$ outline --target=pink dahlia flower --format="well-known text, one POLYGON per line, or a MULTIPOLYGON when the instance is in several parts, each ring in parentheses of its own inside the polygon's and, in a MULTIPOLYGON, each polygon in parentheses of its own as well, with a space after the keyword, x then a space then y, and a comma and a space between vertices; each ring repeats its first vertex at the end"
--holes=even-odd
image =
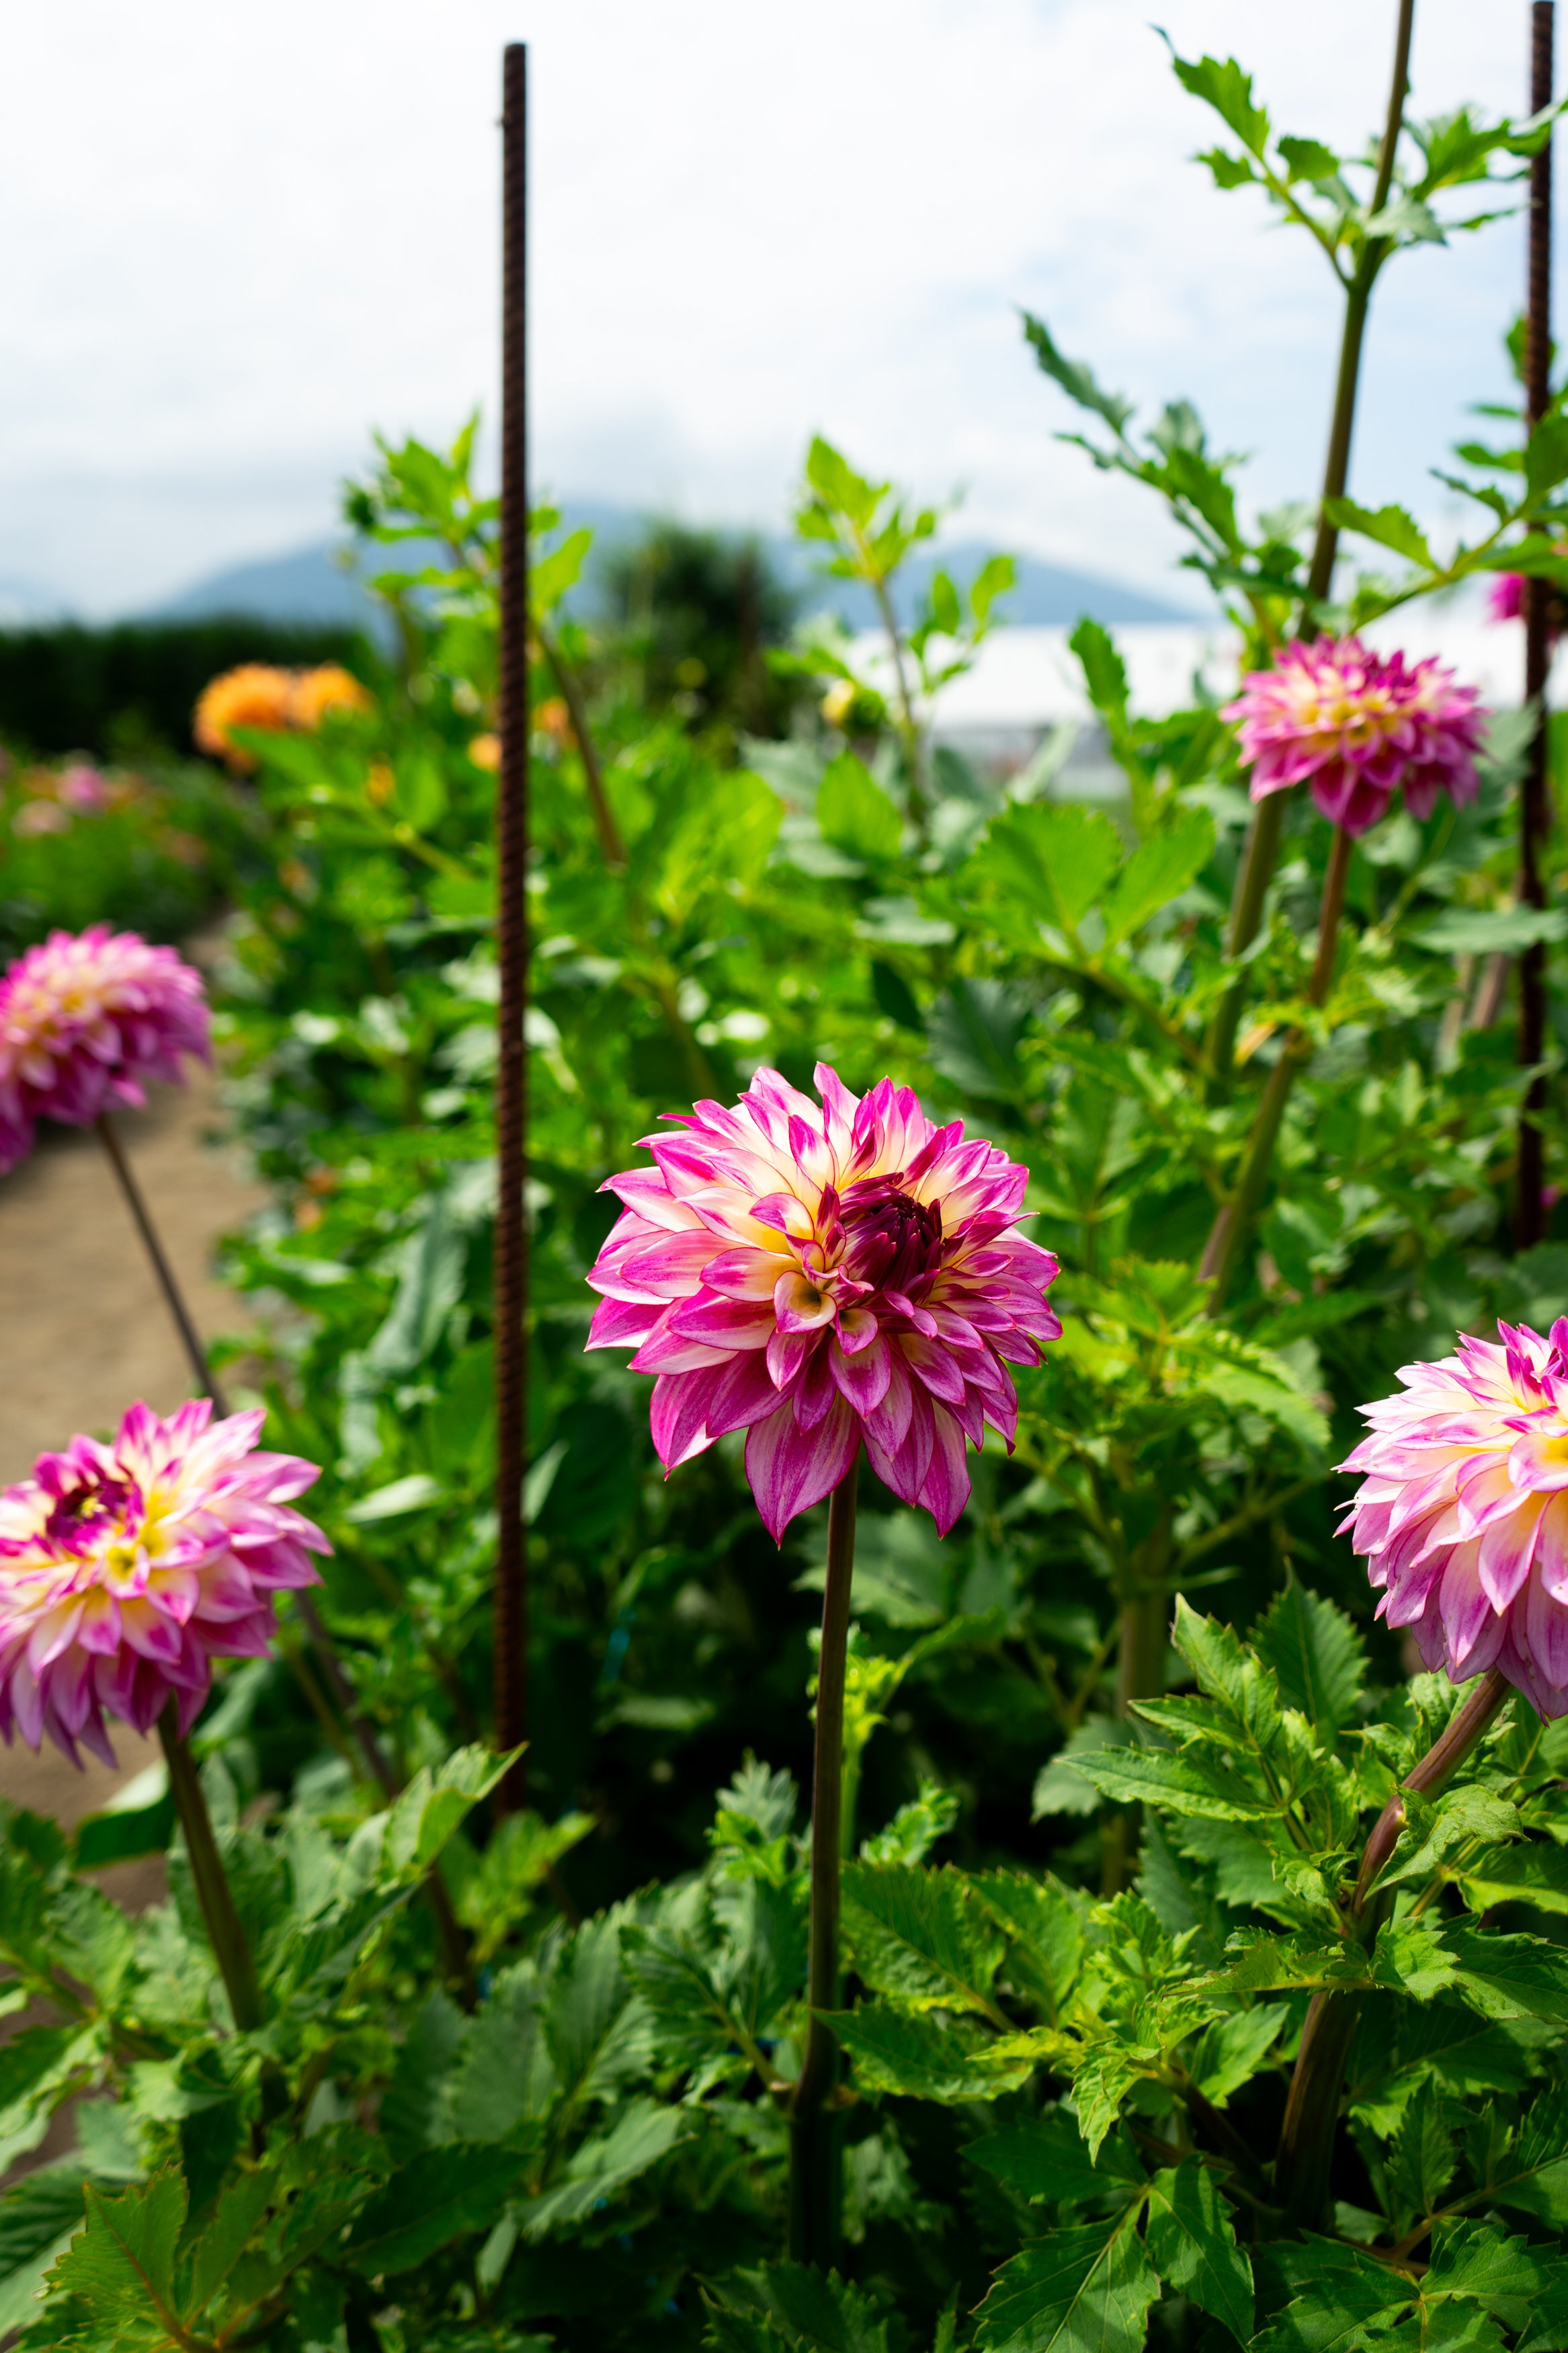
POLYGON ((698 1454, 726 1432, 746 1428, 745 1469, 763 1520, 777 1541, 793 1517, 826 1496, 852 1466, 863 1440, 875 1473, 903 1500, 928 1509, 945 1535, 970 1494, 963 1440, 980 1446, 986 1420, 1012 1445, 1017 1411, 1008 1363, 1032 1365, 1062 1326, 1045 1295, 1058 1269, 1055 1256, 1016 1231, 1027 1172, 983 1138, 964 1140, 962 1122, 937 1129, 910 1091, 884 1079, 862 1100, 818 1064, 820 1107, 771 1070, 760 1070, 735 1107, 707 1100, 673 1122, 683 1133, 643 1139, 657 1166, 614 1176, 605 1186, 626 1204, 588 1280, 601 1293, 588 1347, 637 1345, 631 1369, 654 1374, 651 1432, 667 1471, 698 1454))
POLYGON ((1400 1371, 1405 1393, 1362 1409, 1373 1430, 1341 1467, 1366 1473, 1346 1521, 1356 1551, 1366 1556, 1372 1584, 1384 1591, 1378 1612, 1394 1627, 1411 1627, 1426 1663, 1458 1683, 1495 1666, 1546 1718, 1568 1714, 1568 1318, 1559 1318, 1545 1339, 1528 1327, 1499 1324, 1500 1345, 1461 1336, 1457 1356, 1400 1371))
POLYGON ((331 1551, 322 1531, 288 1505, 321 1475, 303 1459, 254 1451, 264 1416, 254 1409, 212 1423, 210 1399, 190 1400, 165 1421, 141 1402, 129 1409, 111 1445, 77 1435, 63 1452, 39 1457, 31 1478, 0 1493, 0 1733, 9 1744, 15 1728, 36 1749, 46 1733, 76 1762, 78 1740, 112 1766, 104 1711, 147 1733, 173 1696, 184 1734, 209 1690, 214 1656, 264 1656, 273 1630, 273 1594, 321 1581, 308 1555, 331 1551))
POLYGON ((172 950, 99 924, 78 935, 58 931, 16 960, 0 982, 0 1174, 17 1164, 32 1148, 38 1116, 85 1125, 117 1103, 142 1104, 144 1079, 183 1080, 182 1055, 211 1060, 208 1014, 202 978, 172 950))
POLYGON ((1401 652, 1384 657, 1352 638, 1291 642, 1283 648, 1273 669, 1244 675, 1242 693, 1221 715, 1239 721, 1241 758, 1253 768, 1249 793, 1254 802, 1306 780, 1320 812, 1355 836, 1384 816, 1395 789, 1402 787, 1411 814, 1425 818, 1443 790, 1460 805, 1475 797, 1478 786, 1475 761, 1483 726, 1475 690, 1456 684, 1453 672, 1432 657, 1409 665, 1401 652))
POLYGON ((1489 619, 1494 622, 1506 622, 1522 617, 1524 576, 1510 573, 1494 575, 1489 586, 1487 601, 1489 619))

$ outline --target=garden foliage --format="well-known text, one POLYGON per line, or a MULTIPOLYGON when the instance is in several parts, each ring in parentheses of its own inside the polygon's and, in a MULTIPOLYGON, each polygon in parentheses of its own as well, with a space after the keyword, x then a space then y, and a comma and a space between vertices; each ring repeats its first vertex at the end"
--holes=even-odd
MULTIPOLYGON (((1066 797, 1059 745, 1008 776, 933 739, 929 719, 1007 581, 1003 561, 961 585, 938 570, 913 626, 871 656, 826 623, 774 649, 776 700, 746 668, 720 719, 700 700, 645 703, 638 662, 562 615, 586 547, 535 516, 531 1086, 532 1810, 488 1830, 497 513, 450 451, 384 447, 350 518, 377 550, 403 652, 373 710, 243 738, 259 764, 225 851, 221 1021, 237 1113, 275 1205, 235 1244, 229 1377, 253 1380, 270 1406, 272 1442, 326 1466, 310 1507, 336 1545, 323 1609, 401 1790, 388 1802, 327 1695, 299 1629, 225 1681, 195 1736, 268 2018, 254 2034, 231 2031, 177 1843, 169 1902, 132 1921, 91 1876, 165 1847, 173 1821, 161 1787, 132 1792, 69 1840, 14 1810, 0 1852, 5 1995, 35 2021, 0 2049, 0 2135, 20 2154, 75 2100, 76 2149, 0 2199, 0 2322, 30 2347, 1135 2353, 1149 2333, 1205 2352, 1568 2346, 1568 1749, 1521 1704, 1409 1820, 1364 1912, 1351 1901, 1372 1820, 1448 1720, 1455 1696, 1432 1677, 1408 1682, 1334 1531, 1331 1468, 1359 1434, 1353 1407, 1498 1311, 1545 1324, 1563 1303, 1568 1246, 1508 1254, 1518 1070, 1494 961, 1568 926, 1513 905, 1515 792, 1526 723, 1493 719, 1479 802, 1396 814, 1359 842, 1331 989, 1309 1000, 1327 828, 1293 806, 1256 940, 1226 945, 1247 807, 1233 732, 1198 688, 1158 720, 1132 709, 1116 648, 1087 619, 1072 643, 1126 792, 1112 807, 1066 797), (887 1070, 1031 1171, 1035 1231, 1060 1255, 1064 1336, 1023 1375, 1017 1451, 976 1463, 965 1520, 945 1544, 873 1488, 863 1500, 847 1715, 844 2246, 838 2271, 782 2261, 789 2081, 799 2064, 807 1904, 802 1790, 814 1590, 822 1583, 820 1514, 776 1553, 759 1525, 730 1439, 665 1482, 650 1451, 644 1384, 585 1356, 585 1276, 614 1211, 599 1190, 664 1112, 734 1092, 764 1060, 807 1086, 818 1058, 859 1089, 887 1070), (1272 2165, 1286 2086, 1314 1995, 1353 2024, 1330 2204, 1304 2234, 1272 2165), (1195 1268, 1271 1068, 1298 1031, 1309 1056, 1239 1271, 1218 1313, 1195 1268), (812 680, 824 715, 760 731, 812 680)), ((1254 518, 1182 404, 1142 434, 1037 321, 1027 332, 1098 462, 1150 484, 1191 533, 1194 562, 1240 625, 1252 659, 1300 627, 1357 622, 1471 571, 1556 567, 1520 533, 1563 522, 1568 427, 1556 408, 1527 447, 1458 459, 1485 521, 1475 543, 1438 556, 1407 516, 1346 503, 1332 520, 1405 568, 1356 577, 1338 607, 1308 595, 1315 510, 1254 518)), ((1459 116, 1410 130, 1414 160, 1374 213, 1362 165, 1289 134, 1277 141, 1238 67, 1178 63, 1238 142, 1208 158, 1221 186, 1257 185, 1318 239, 1346 285, 1438 229, 1438 206, 1496 206, 1500 176, 1540 132, 1459 116)), ((814 442, 799 512, 830 575, 887 594, 936 522, 814 442)))

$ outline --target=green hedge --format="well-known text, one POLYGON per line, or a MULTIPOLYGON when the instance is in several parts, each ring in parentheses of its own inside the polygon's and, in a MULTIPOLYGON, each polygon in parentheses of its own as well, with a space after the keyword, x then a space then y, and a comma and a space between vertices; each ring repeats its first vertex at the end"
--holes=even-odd
POLYGON ((299 667, 333 660, 364 671, 374 659, 364 639, 344 627, 288 624, 238 616, 188 622, 122 623, 99 628, 71 623, 0 631, 0 738, 11 747, 43 754, 79 751, 101 756, 144 757, 153 750, 191 751, 190 716, 200 690, 217 673, 248 660, 299 667))

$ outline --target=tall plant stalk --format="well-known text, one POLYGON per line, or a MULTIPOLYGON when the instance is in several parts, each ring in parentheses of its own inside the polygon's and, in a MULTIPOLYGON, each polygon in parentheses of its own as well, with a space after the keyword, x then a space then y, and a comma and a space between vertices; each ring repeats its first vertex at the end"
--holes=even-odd
MULTIPOLYGON (((1328 512, 1328 502, 1342 497, 1346 490, 1367 318, 1374 282, 1394 245, 1390 238, 1369 238, 1363 245, 1354 271, 1344 281, 1344 308, 1337 375, 1313 550, 1304 591, 1300 636, 1310 641, 1317 634, 1316 609, 1330 594, 1340 534, 1328 512)), ((1254 811, 1235 892, 1226 938, 1226 953, 1231 959, 1242 955, 1257 935, 1278 855, 1286 798, 1278 793, 1263 800, 1254 811)), ((1388 106, 1369 217, 1382 210, 1389 196, 1407 92, 1415 0, 1400 0, 1388 106)), ((1209 1060, 1222 1086, 1228 1080, 1237 1029, 1247 993, 1247 976, 1238 974, 1221 1000, 1209 1033, 1209 1060)))
MULTIPOLYGON (((1223 1303, 1266 1187, 1285 1110, 1292 1088, 1311 1050, 1311 1038, 1300 1029, 1287 1037, 1264 1088, 1231 1200, 1223 1206, 1215 1219, 1199 1267, 1200 1275, 1211 1281, 1210 1311, 1216 1314, 1223 1303)), ((1335 827, 1321 902, 1318 947, 1308 991, 1309 1001, 1316 1009, 1325 1003, 1331 988, 1347 879, 1353 844, 1344 827, 1335 827)))
POLYGON ((237 2031, 254 2032, 263 2022, 263 2008, 255 1963, 236 1907, 188 1744, 179 1732, 177 1702, 171 1699, 159 1717, 157 1729, 168 1768, 171 1793, 184 1835, 194 1882, 213 1950, 225 1986, 237 2031))
POLYGON ((837 2079, 837 2042, 823 2014, 838 2006, 838 1935, 843 1797, 843 1725, 859 1455, 831 1496, 815 1728, 807 2000, 809 2015, 804 2057, 791 2107, 789 2248, 792 2259, 826 2267, 835 2260, 839 2241, 841 2161, 839 2122, 833 2099, 837 2079))
MULTIPOLYGON (((1317 1992, 1311 2000, 1287 2100, 1275 2165, 1276 2189, 1289 2221, 1298 2229, 1321 2228, 1329 2204, 1331 2173, 1344 2070, 1365 1998, 1357 1993, 1317 1992)), ((1486 1675, 1438 1740, 1407 1777, 1403 1788, 1431 1798, 1440 1793, 1485 1736, 1513 1690, 1495 1669, 1486 1675)), ((1373 1896, 1373 1884, 1392 1855, 1405 1819, 1403 1798, 1395 1793, 1369 1836, 1348 1910, 1347 1931, 1369 1944, 1376 1933, 1382 1908, 1373 1896)))

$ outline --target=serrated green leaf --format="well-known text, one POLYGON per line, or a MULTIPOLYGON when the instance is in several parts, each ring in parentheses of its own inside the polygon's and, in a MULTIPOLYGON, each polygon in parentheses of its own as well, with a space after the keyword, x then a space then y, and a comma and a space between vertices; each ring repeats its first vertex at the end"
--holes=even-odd
POLYGON ((1437 567, 1426 539, 1413 517, 1404 509, 1391 503, 1373 512, 1344 497, 1332 497, 1324 501, 1325 512, 1337 527, 1356 532, 1430 571, 1437 567))
POLYGON ((994 2098, 1026 2083, 1037 2063, 1026 2052, 1000 2063, 989 2057, 989 2037, 967 2021, 941 2024, 930 2017, 898 2011, 879 2003, 862 2003, 855 2010, 826 2013, 838 2042, 853 2062, 856 2084, 867 2092, 927 2099, 947 2105, 994 2098))
POLYGON ((824 774, 816 802, 817 821, 825 839, 848 856, 871 865, 897 857, 902 836, 902 821, 896 807, 855 754, 847 750, 839 754, 824 774))
POLYGON ((1231 2219, 1218 2194, 1212 2171, 1201 2164, 1189 2163, 1156 2173, 1150 2185, 1147 2234, 1149 2253, 1163 2280, 1218 2321, 1245 2345, 1253 2331, 1254 2289, 1250 2262, 1237 2243, 1231 2219))
POLYGON ((963 2154, 1026 2200, 1050 2203, 1080 2203, 1093 2198, 1121 2195, 1142 2186, 1143 2176, 1130 2150, 1121 2145, 1126 2136, 1112 2136, 1102 2144, 1097 2157, 1092 2157, 1072 2116, 1058 2107, 1031 2124, 998 2130, 965 2146, 963 2154))
POLYGON ((984 839, 961 872, 960 882, 994 892, 1023 918, 1071 931, 1095 902, 1121 861, 1121 841, 1114 826, 1104 814, 1074 806, 1029 803, 1014 808, 993 823, 984 839))
POLYGON ((1189 1755, 1152 1749, 1118 1748, 1089 1752, 1075 1761, 1077 1769, 1107 1797, 1122 1803, 1143 1802, 1171 1813, 1223 1820, 1265 1820, 1278 1813, 1278 1800, 1253 1790, 1239 1775, 1189 1755))
POLYGON ((51 2293, 79 2299, 95 2316, 110 2325, 171 2319, 174 2311, 174 2267, 176 2246, 186 2217, 185 2183, 177 2169, 166 2169, 113 2197, 89 2182, 84 2188, 87 2224, 48 2274, 51 2293))
POLYGON ((1026 337, 1035 353, 1039 367, 1059 385, 1077 405, 1100 416, 1120 438, 1133 411, 1132 404, 1118 396, 1106 393, 1100 385, 1087 364, 1071 360, 1059 351, 1044 322, 1026 311, 1022 313, 1026 337))
POLYGON ((1553 1915, 1568 1913, 1568 1851, 1542 1839, 1524 1843, 1491 1848, 1462 1866, 1460 1883, 1471 1912, 1478 1914, 1503 1902, 1522 1901, 1553 1915))
POLYGON ((889 2319, 863 2292, 831 2273, 793 2263, 778 2263, 731 2274, 718 2284, 709 2301, 713 2318, 707 2342, 723 2349, 790 2348, 790 2353, 889 2353, 889 2319), (721 2324, 739 2324, 726 2333, 721 2324))
POLYGON ((1166 904, 1184 892, 1207 863, 1214 850, 1215 828, 1213 817, 1205 807, 1179 807, 1160 828, 1142 842, 1122 868, 1102 902, 1106 946, 1113 946, 1130 937, 1166 904))
POLYGON ((1500 1935, 1453 1923, 1446 1928, 1444 1941, 1456 1964, 1455 1988, 1485 2016, 1502 2019, 1530 2015, 1555 2024, 1568 2023, 1568 1954, 1542 1939, 1521 1935, 1500 1935))
POLYGON ((868 1985, 905 2009, 978 2012, 1002 2023, 991 1990, 1006 1946, 994 1914, 962 1873, 949 1866, 937 1870, 908 1865, 878 1865, 857 1862, 847 1866, 842 1875, 843 1934, 858 1971, 868 1985))
POLYGON ((1253 102, 1251 76, 1244 72, 1234 58, 1221 60, 1206 55, 1199 60, 1184 59, 1173 51, 1173 69, 1185 90, 1212 107, 1254 156, 1262 157, 1268 138, 1269 120, 1267 111, 1253 102))
POLYGON ((454 2143, 421 2152, 400 2168, 360 2212, 342 2253, 345 2260, 368 2278, 395 2274, 426 2262, 453 2238, 488 2227, 525 2173, 527 2156, 507 2147, 454 2143))
POLYGON ((1365 1672, 1365 1643, 1350 1619, 1330 1600, 1312 1593, 1292 1577, 1252 1632, 1252 1645, 1277 1679, 1282 1700, 1313 1722, 1329 1744, 1352 1715, 1365 1672))
POLYGON ((690 2120, 679 2108, 641 2098, 629 2103, 607 2131, 586 2139, 574 2152, 567 2167, 565 2179, 520 2210, 524 2235, 533 2241, 580 2221, 609 2200, 619 2189, 659 2160, 691 2129, 690 2120))
POLYGON ((1128 2216, 1109 2226, 1090 2225, 1058 2231, 1026 2249, 999 2270, 978 2313, 975 2342, 988 2353, 1143 2353, 1148 2310, 1160 2298, 1159 2280, 1128 2216))

